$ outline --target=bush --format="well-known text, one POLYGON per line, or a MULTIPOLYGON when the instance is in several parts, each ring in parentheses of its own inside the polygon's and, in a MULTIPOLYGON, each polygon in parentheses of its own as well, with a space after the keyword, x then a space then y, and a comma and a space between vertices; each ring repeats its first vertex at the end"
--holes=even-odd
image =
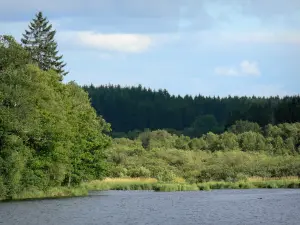
POLYGON ((128 171, 128 175, 131 177, 145 177, 147 178, 151 176, 151 174, 150 170, 142 166, 142 167, 137 168, 133 168, 128 171))
POLYGON ((7 189, 6 191, 6 186, 4 185, 2 177, 0 177, 0 200, 7 198, 6 197, 7 189))
POLYGON ((159 172, 156 177, 159 181, 164 182, 173 182, 175 180, 176 176, 174 173, 175 172, 169 171, 164 170, 164 171, 159 172))

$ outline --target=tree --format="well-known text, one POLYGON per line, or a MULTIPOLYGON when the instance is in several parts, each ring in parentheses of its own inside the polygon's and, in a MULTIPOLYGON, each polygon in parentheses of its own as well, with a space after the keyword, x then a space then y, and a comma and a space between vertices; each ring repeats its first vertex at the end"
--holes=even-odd
POLYGON ((121 137, 127 136, 127 132, 137 129, 143 131, 146 127, 152 130, 165 129, 172 132, 169 133, 180 135, 183 134, 192 137, 197 137, 209 131, 216 133, 222 133, 225 129, 232 132, 239 133, 249 131, 262 132, 260 127, 264 127, 268 124, 278 125, 279 123, 300 121, 300 96, 289 97, 282 99, 278 97, 261 98, 259 97, 245 97, 231 96, 222 98, 216 97, 205 97, 200 95, 193 97, 188 95, 184 96, 177 96, 169 94, 165 91, 157 91, 145 88, 140 85, 135 87, 121 87, 118 85, 103 85, 96 87, 92 85, 83 87, 89 94, 92 103, 98 114, 103 116, 108 122, 112 124, 112 130, 121 137))
POLYGON ((21 45, 17 43, 13 37, 8 35, 0 35, 0 71, 4 69, 10 67, 8 66, 18 67, 22 66, 31 62, 30 59, 29 55, 27 51, 23 49, 21 45))
POLYGON ((240 134, 246 132, 253 131, 251 132, 259 133, 261 132, 261 128, 260 128, 259 124, 258 124, 254 122, 238 120, 232 126, 228 128, 228 131, 236 134, 240 134))
POLYGON ((220 126, 219 125, 214 115, 204 115, 196 118, 194 122, 192 123, 190 131, 192 133, 188 135, 190 135, 196 137, 200 136, 209 132, 217 133, 221 133, 223 130, 224 129, 220 126))
POLYGON ((46 17, 44 17, 42 12, 38 12, 35 16, 36 16, 30 24, 29 26, 29 30, 25 30, 25 34, 23 34, 23 38, 21 40, 26 50, 28 50, 34 62, 36 62, 41 69, 46 71, 50 69, 54 70, 63 76, 69 73, 63 69, 66 64, 62 60, 63 55, 58 56, 57 44, 54 39, 57 30, 53 30, 51 25, 46 17))
POLYGON ((33 65, 25 59, 28 52, 24 49, 9 36, 2 36, 0 40, 0 157, 0 198, 14 198, 27 190, 46 190, 51 187, 57 187, 65 185, 75 185, 83 181, 94 179, 99 179, 104 176, 107 169, 105 150, 110 143, 110 138, 105 134, 110 131, 110 126, 102 117, 98 117, 95 111, 91 106, 87 93, 73 82, 66 84, 59 81, 59 74, 52 70, 46 71, 41 70, 37 65, 33 65))

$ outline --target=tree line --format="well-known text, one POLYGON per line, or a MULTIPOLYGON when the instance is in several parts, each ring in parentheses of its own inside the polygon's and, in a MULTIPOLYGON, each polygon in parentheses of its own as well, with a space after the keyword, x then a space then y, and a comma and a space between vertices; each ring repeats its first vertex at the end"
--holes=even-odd
POLYGON ((92 103, 98 114, 103 116, 107 122, 111 123, 116 136, 125 136, 125 133, 132 132, 137 130, 142 131, 147 128, 151 130, 162 129, 166 129, 172 132, 176 131, 182 134, 192 137, 197 137, 210 131, 216 133, 222 133, 238 120, 245 120, 257 123, 261 126, 265 126, 269 124, 291 123, 300 122, 300 96, 272 97, 246 97, 230 96, 222 98, 218 97, 207 97, 199 95, 194 97, 189 95, 183 96, 170 95, 167 90, 154 90, 143 88, 142 86, 132 87, 122 87, 119 85, 101 85, 97 87, 93 85, 86 85, 82 87, 89 93, 92 103))

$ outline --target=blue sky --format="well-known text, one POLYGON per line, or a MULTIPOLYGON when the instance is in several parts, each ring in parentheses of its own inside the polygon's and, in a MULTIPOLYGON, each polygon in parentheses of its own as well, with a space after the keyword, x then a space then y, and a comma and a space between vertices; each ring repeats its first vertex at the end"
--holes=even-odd
POLYGON ((141 85, 155 89, 164 88, 173 94, 210 95, 222 96, 233 95, 256 95, 261 96, 280 95, 278 96, 300 94, 300 0, 156 0, 77 0, 60 2, 59 0, 46 1, 38 0, 12 0, 1 3, 0 14, 0 33, 13 34, 18 41, 37 11, 42 10, 57 30, 56 40, 67 64, 70 74, 65 77, 65 81, 75 80, 79 84, 99 84, 141 85))

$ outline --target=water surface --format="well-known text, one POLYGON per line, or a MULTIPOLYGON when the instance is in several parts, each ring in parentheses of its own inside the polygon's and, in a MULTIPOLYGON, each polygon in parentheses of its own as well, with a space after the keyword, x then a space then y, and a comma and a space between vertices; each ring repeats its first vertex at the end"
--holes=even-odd
POLYGON ((250 190, 216 190, 208 192, 171 192, 173 193, 138 191, 120 191, 92 192, 90 196, 77 198, 21 201, 15 202, 6 202, 0 203, 0 224, 9 225, 122 225, 214 225, 255 225, 259 224, 268 225, 300 225, 300 189, 252 189, 250 190))

